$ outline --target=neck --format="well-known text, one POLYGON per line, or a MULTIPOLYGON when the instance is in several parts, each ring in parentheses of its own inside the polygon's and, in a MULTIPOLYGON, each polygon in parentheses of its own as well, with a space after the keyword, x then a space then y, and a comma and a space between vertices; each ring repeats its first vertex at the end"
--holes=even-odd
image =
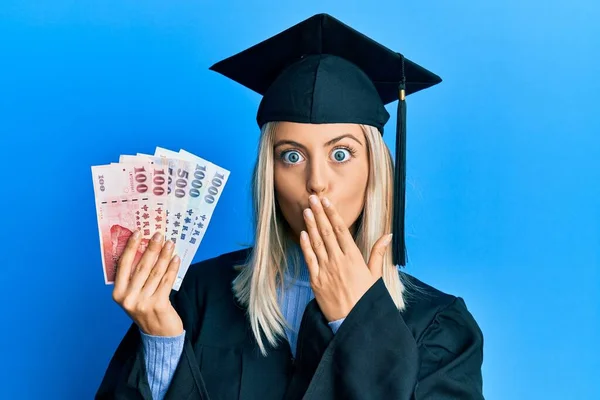
POLYGON ((295 278, 296 272, 298 273, 297 279, 300 281, 309 282, 310 277, 307 265, 301 248, 299 244, 294 241, 290 241, 289 250, 287 255, 287 259, 289 267, 289 269, 287 272, 287 277, 292 279, 295 278))

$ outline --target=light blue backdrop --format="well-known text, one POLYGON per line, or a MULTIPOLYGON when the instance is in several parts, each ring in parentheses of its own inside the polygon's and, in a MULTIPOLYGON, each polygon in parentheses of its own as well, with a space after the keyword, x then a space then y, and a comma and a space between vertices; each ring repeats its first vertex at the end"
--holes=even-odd
MULTIPOLYGON (((155 146, 189 150, 231 170, 231 176, 196 259, 200 260, 239 248, 240 243, 251 241, 248 186, 258 135, 254 119, 259 96, 208 70, 209 65, 319 12, 327 12, 443 76, 443 84, 409 98, 408 191, 409 272, 446 292, 462 296, 484 331, 484 392, 488 399, 600 399, 600 271, 600 126, 598 114, 600 55, 600 6, 593 0, 395 1, 130 1, 1 1, 0 6, 0 131, 4 182, 0 199, 8 224, 0 231, 4 263, 1 274, 0 398, 91 399, 114 351, 131 321, 111 299, 111 288, 103 284, 90 166, 116 162, 120 153, 152 152, 155 146)), ((394 139, 388 134, 385 138, 393 152, 394 139)))

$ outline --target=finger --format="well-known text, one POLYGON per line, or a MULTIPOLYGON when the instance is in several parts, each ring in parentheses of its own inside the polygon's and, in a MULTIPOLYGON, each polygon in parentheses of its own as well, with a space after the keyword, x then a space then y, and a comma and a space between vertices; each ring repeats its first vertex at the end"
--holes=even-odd
POLYGON ((302 231, 300 237, 300 245, 303 252, 304 256, 309 272, 310 277, 313 281, 318 277, 319 273, 319 266, 318 262, 317 257, 312 248, 308 235, 305 231, 302 231))
POLYGON ((129 238, 125 248, 119 260, 118 259, 115 281, 115 291, 124 291, 129 281, 132 266, 142 236, 140 231, 136 230, 129 238))
POLYGON ((375 243, 373 247, 369 258, 368 267, 372 275, 378 278, 383 276, 383 260, 387 251, 392 238, 392 234, 390 234, 382 237, 375 243))
POLYGON ((338 244, 341 250, 344 254, 348 254, 353 249, 357 247, 352 236, 345 222, 339 214, 332 203, 325 197, 321 200, 324 211, 330 222, 334 233, 337 239, 338 244))
POLYGON ((172 258, 166 271, 162 278, 158 287, 154 295, 158 298, 168 298, 173 287, 176 278, 177 278, 181 260, 177 255, 172 258))
POLYGON ((163 236, 160 232, 156 232, 151 239, 147 248, 133 273, 129 286, 130 291, 139 293, 158 257, 163 245, 163 236))
POLYGON ((315 220, 314 215, 311 209, 308 208, 304 210, 303 214, 311 247, 316 256, 319 263, 322 267, 328 260, 328 257, 326 249, 323 241, 321 237, 315 220))
POLYGON ((331 224, 327 215, 324 210, 320 200, 317 196, 313 195, 309 197, 309 200, 320 236, 324 243, 328 256, 341 255, 342 251, 339 245, 331 224))
POLYGON ((150 272, 141 290, 141 294, 142 298, 147 298, 153 295, 160 283, 167 269, 175 247, 173 242, 169 240, 164 245, 156 262, 150 272))

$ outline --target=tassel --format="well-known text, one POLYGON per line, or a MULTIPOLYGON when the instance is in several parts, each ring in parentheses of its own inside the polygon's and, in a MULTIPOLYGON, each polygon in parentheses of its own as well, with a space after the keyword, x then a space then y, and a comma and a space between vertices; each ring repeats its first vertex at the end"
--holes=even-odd
POLYGON ((399 100, 397 113, 395 164, 394 200, 393 219, 393 232, 392 257, 394 265, 406 266, 405 225, 405 207, 406 175, 406 103, 405 99, 406 91, 406 79, 404 69, 404 57, 400 55, 402 59, 402 79, 399 85, 399 100))

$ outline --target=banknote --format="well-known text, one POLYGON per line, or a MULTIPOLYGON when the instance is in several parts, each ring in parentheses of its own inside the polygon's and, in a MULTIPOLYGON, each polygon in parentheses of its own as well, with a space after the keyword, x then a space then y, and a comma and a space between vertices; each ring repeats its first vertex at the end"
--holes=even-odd
POLYGON ((151 179, 150 173, 145 167, 134 164, 120 164, 114 165, 93 166, 92 170, 101 252, 105 284, 114 284, 117 263, 131 234, 136 230, 140 230, 142 234, 141 244, 136 255, 134 262, 138 262, 151 237, 150 231, 142 231, 143 225, 150 220, 150 195, 147 182, 151 179))
POLYGON ((166 240, 171 240, 175 245, 175 253, 179 255, 184 253, 187 245, 186 240, 180 240, 183 228, 182 223, 182 217, 187 209, 187 205, 190 199, 190 182, 193 169, 193 163, 185 160, 169 150, 160 148, 159 147, 153 156, 162 158, 166 160, 168 164, 168 171, 167 175, 168 183, 168 190, 167 194, 169 205, 166 216, 166 240))
POLYGON ((139 165, 143 165, 147 167, 151 173, 152 180, 150 189, 152 194, 150 198, 151 208, 151 221, 146 221, 142 228, 149 229, 153 232, 160 232, 166 236, 166 214, 169 207, 167 193, 168 195, 168 162, 165 158, 141 155, 142 156, 121 155, 119 159, 119 163, 125 163, 139 165))
POLYGON ((181 254, 182 261, 180 270, 180 274, 184 276, 192 262, 194 256, 203 238, 223 189, 230 175, 229 171, 182 149, 178 154, 185 159, 194 163, 194 177, 192 185, 195 190, 194 196, 192 195, 188 206, 186 222, 191 224, 188 236, 188 245, 185 249, 185 252, 181 254))
POLYGON ((172 240, 175 244, 174 254, 180 255, 181 262, 177 277, 173 285, 173 290, 178 290, 203 238, 217 203, 229 177, 229 171, 184 150, 178 153, 167 149, 157 147, 154 155, 139 153, 135 155, 120 155, 119 162, 108 165, 93 166, 92 171, 104 278, 106 284, 113 284, 116 276, 116 266, 130 236, 137 228, 142 234, 142 240, 134 259, 134 265, 138 262, 148 245, 148 241, 157 230, 165 233, 165 240, 172 240))

